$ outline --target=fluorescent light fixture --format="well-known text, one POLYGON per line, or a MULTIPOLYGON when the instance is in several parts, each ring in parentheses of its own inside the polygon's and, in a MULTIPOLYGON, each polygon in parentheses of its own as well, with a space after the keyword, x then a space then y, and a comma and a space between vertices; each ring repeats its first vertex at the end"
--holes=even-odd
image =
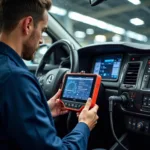
POLYGON ((137 26, 144 25, 144 21, 138 18, 132 18, 134 19, 130 19, 130 23, 132 23, 132 24, 137 26))
POLYGON ((62 16, 65 16, 67 14, 67 10, 54 6, 52 6, 49 12, 55 14, 62 16))
POLYGON ((129 38, 135 39, 139 41, 145 42, 149 41, 148 40, 147 36, 133 32, 134 31, 127 31, 126 34, 129 38))
POLYGON ((91 35, 95 34, 94 33, 94 29, 90 28, 86 30, 86 34, 91 35))
POLYGON ((103 21, 99 20, 96 19, 85 15, 79 14, 81 13, 73 12, 69 12, 69 13, 68 15, 70 19, 78 21, 84 23, 88 24, 92 26, 93 26, 109 31, 119 34, 123 35, 124 33, 125 35, 125 29, 118 27, 103 21))
POLYGON ((85 32, 81 31, 77 31, 74 33, 75 37, 80 38, 82 39, 86 37, 86 36, 85 32))
POLYGON ((119 35, 117 34, 113 36, 112 39, 113 42, 118 42, 122 40, 122 37, 119 35))
POLYGON ((94 41, 96 43, 102 42, 106 42, 107 38, 106 40, 106 36, 102 35, 96 35, 94 41))
POLYGON ((139 0, 127 0, 130 2, 135 5, 137 5, 141 4, 141 1, 139 0))
POLYGON ((104 30, 106 30, 120 35, 124 35, 130 38, 140 41, 147 42, 148 40, 148 38, 144 35, 139 34, 132 31, 129 31, 125 32, 127 31, 123 28, 116 26, 100 20, 84 15, 81 14, 76 12, 69 12, 68 17, 73 20, 77 21, 93 26, 100 28, 104 30))

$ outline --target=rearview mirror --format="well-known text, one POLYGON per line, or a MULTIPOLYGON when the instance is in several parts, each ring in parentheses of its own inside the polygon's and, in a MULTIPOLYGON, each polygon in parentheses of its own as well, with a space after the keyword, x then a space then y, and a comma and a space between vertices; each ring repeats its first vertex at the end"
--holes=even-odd
POLYGON ((89 0, 91 5, 91 6, 95 6, 98 5, 98 4, 103 2, 104 1, 106 0, 89 0))

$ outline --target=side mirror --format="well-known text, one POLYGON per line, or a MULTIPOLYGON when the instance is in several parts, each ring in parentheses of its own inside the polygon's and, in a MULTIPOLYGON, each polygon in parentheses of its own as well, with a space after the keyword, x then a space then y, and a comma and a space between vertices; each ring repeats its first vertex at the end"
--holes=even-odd
POLYGON ((89 0, 91 5, 91 6, 95 6, 98 5, 98 4, 103 2, 104 1, 106 0, 89 0))

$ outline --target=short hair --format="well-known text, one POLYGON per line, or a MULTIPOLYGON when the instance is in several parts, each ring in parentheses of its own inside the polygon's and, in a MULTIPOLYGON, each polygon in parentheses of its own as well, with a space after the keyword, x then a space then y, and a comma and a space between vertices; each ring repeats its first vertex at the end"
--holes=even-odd
POLYGON ((45 10, 47 10, 47 12, 50 8, 52 3, 51 0, 0 0, 0 9, 2 13, 1 19, 0 20, 2 20, 2 22, 0 26, 2 30, 7 31, 12 31, 17 25, 19 21, 23 18, 28 16, 32 16, 34 22, 34 26, 36 26, 39 21, 43 19, 43 15, 45 10))

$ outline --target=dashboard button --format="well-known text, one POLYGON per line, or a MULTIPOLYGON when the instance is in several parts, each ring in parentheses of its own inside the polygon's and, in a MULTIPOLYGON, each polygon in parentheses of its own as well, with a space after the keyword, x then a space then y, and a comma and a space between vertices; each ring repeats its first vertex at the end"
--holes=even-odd
POLYGON ((74 104, 72 102, 71 107, 74 107, 74 104))
POLYGON ((135 131, 136 127, 136 120, 134 118, 132 124, 132 129, 134 129, 135 131))
POLYGON ((147 106, 147 102, 143 102, 143 106, 147 106))
POLYGON ((76 107, 81 108, 81 104, 77 104, 79 105, 76 107))
POLYGON ((74 104, 74 108, 77 108, 77 104, 74 104))
POLYGON ((143 100, 143 101, 147 101, 148 99, 149 98, 145 96, 143 100))
POLYGON ((145 132, 148 132, 149 130, 149 123, 145 123, 145 132))
POLYGON ((66 107, 68 103, 66 102, 64 102, 64 104, 66 107))
POLYGON ((138 124, 137 122, 137 130, 142 131, 144 130, 144 126, 143 122, 139 122, 138 124))
POLYGON ((147 82, 148 81, 150 76, 148 75, 144 75, 144 81, 147 82))
POLYGON ((128 128, 131 128, 132 126, 132 119, 130 117, 128 120, 128 128))

